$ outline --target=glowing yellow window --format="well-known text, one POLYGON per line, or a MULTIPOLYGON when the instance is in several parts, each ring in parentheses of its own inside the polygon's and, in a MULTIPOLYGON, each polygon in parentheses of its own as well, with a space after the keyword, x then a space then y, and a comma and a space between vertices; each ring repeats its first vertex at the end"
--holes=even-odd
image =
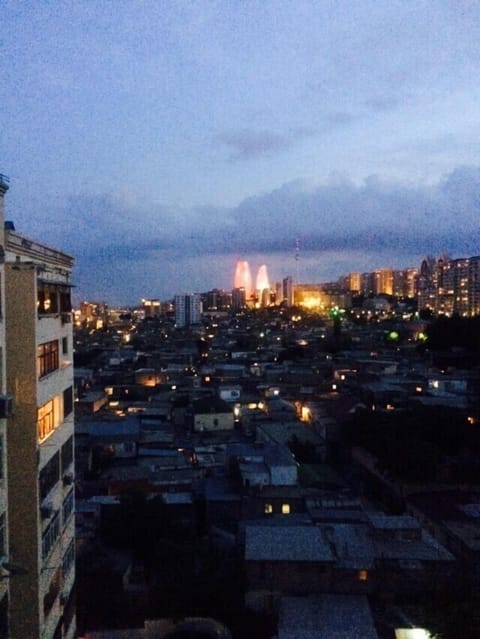
POLYGON ((43 406, 38 409, 38 418, 37 422, 38 430, 38 438, 40 442, 47 437, 55 428, 54 409, 54 403, 52 399, 43 406))
POLYGON ((290 514, 290 504, 287 503, 283 503, 281 509, 282 514, 290 514))
POLYGON ((272 514, 273 512, 273 508, 272 504, 268 503, 266 503, 264 507, 264 513, 267 514, 272 514))
POLYGON ((364 569, 362 569, 358 571, 358 580, 364 582, 368 580, 368 571, 364 569))

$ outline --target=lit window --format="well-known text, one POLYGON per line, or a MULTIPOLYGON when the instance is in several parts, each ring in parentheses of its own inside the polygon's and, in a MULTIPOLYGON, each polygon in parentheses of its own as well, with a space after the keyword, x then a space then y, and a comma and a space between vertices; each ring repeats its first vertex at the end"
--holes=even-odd
POLYGON ((40 345, 37 348, 37 366, 39 379, 40 378, 58 369, 59 367, 59 349, 58 340, 54 340, 40 345))
POLYGON ((53 400, 51 400, 38 409, 38 436, 40 442, 47 437, 55 428, 54 413, 54 404, 53 400))
POLYGON ((282 514, 290 514, 290 504, 287 503, 283 503, 281 509, 282 514))
POLYGON ((368 571, 364 569, 362 569, 358 571, 358 580, 362 582, 366 582, 368 579, 368 571))
POLYGON ((273 512, 273 508, 272 504, 268 503, 266 503, 264 507, 264 513, 267 514, 272 514, 273 512))

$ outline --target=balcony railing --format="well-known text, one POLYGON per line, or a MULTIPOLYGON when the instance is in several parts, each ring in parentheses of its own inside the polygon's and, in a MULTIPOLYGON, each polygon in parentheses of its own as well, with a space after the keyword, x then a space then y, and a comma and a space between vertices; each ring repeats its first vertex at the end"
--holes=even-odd
POLYGON ((7 250, 16 253, 29 256, 44 261, 49 264, 61 266, 69 269, 73 268, 74 258, 62 252, 21 236, 14 232, 10 231, 7 236, 7 250))

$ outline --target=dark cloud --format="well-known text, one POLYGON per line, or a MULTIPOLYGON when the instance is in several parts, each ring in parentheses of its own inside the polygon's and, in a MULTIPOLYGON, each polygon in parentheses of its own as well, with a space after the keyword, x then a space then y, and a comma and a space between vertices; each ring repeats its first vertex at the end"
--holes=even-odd
POLYGON ((286 133, 278 133, 266 130, 257 131, 245 129, 226 131, 218 135, 214 138, 216 142, 228 147, 231 152, 229 158, 230 161, 239 161, 248 160, 260 157, 273 155, 284 151, 290 148, 302 139, 314 135, 314 130, 306 127, 294 127, 286 133))
MULTIPOLYGON (((264 255, 268 264, 268 256, 293 255, 296 238, 300 240, 301 250, 321 260, 324 255, 335 254, 338 264, 347 265, 350 254, 350 270, 362 269, 376 260, 377 265, 409 265, 414 255, 419 261, 424 254, 446 252, 455 257, 477 254, 480 225, 480 167, 459 167, 433 185, 389 181, 372 175, 358 185, 337 174, 321 184, 313 184, 300 180, 285 184, 270 193, 247 198, 234 208, 203 207, 183 209, 140 202, 129 195, 72 196, 59 210, 49 211, 48 217, 37 216, 37 223, 44 232, 32 233, 76 256, 79 287, 96 284, 99 273, 106 272, 119 289, 137 282, 138 290, 148 281, 159 288, 150 294, 161 295, 161 290, 203 290, 211 280, 213 285, 225 285, 231 278, 225 267, 239 255, 264 255)), ((312 257, 309 274, 315 272, 315 261, 312 257)))
POLYGON ((247 198, 234 208, 201 207, 182 210, 164 206, 139 207, 135 202, 108 196, 71 198, 59 216, 68 220, 68 229, 57 228, 57 241, 66 240, 68 250, 90 256, 110 256, 129 261, 143 258, 148 253, 179 247, 188 255, 260 251, 290 250, 298 236, 306 248, 324 247, 333 250, 397 248, 400 253, 404 243, 417 247, 421 254, 435 247, 455 253, 458 246, 474 246, 480 224, 480 168, 460 166, 435 185, 427 185, 390 181, 372 175, 358 185, 339 175, 334 175, 323 184, 313 185, 299 180, 285 184, 272 192, 247 198))

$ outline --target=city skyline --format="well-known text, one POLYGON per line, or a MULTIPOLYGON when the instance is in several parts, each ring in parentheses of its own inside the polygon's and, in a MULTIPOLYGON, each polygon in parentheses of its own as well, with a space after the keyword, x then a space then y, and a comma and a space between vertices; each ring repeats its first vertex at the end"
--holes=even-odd
POLYGON ((480 212, 480 169, 478 163, 478 79, 480 68, 480 16, 473 5, 384 2, 339 3, 285 2, 280 5, 251 2, 168 3, 118 2, 113 16, 109 3, 7 3, 2 8, 1 49, 4 66, 0 93, 3 109, 1 172, 11 177, 5 212, 20 233, 27 233, 76 256, 76 298, 102 299, 115 304, 134 304, 142 297, 172 297, 177 291, 230 288, 232 263, 238 254, 254 264, 267 264, 273 281, 298 273, 298 281, 329 281, 351 271, 418 266, 425 255, 447 252, 453 257, 477 255, 480 212), (295 259, 296 238, 301 246, 299 263, 295 259))

